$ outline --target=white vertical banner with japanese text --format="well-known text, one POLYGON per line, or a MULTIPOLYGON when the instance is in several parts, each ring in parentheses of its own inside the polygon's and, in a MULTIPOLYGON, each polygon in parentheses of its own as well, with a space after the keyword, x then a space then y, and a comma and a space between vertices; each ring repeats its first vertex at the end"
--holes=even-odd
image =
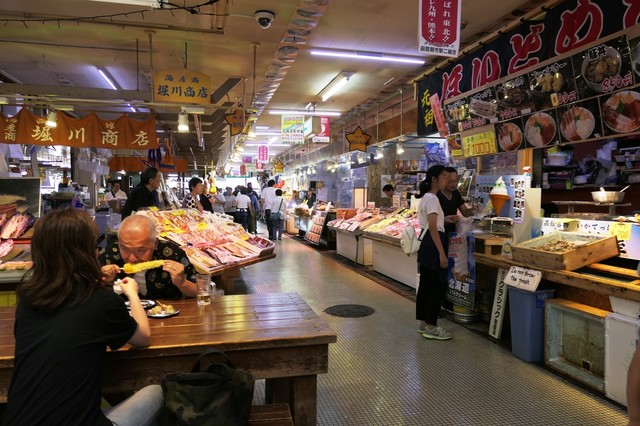
POLYGON ((457 57, 459 53, 461 13, 461 6, 462 0, 419 0, 419 25, 418 32, 419 52, 427 54, 451 57, 457 57))

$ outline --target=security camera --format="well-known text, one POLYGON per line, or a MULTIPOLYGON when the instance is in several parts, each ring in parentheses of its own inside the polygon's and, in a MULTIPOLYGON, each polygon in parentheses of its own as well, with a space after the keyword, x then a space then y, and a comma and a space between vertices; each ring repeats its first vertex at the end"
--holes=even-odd
POLYGON ((275 14, 273 12, 265 10, 259 10, 255 12, 255 18, 262 29, 266 29, 270 27, 272 23, 275 18, 275 14))

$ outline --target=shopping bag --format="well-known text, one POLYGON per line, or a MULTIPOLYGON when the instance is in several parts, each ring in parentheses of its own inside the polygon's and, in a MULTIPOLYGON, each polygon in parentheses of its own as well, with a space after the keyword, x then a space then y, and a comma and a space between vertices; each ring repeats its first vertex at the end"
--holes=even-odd
POLYGON ((255 381, 250 373, 236 369, 225 353, 217 349, 211 348, 199 355, 190 373, 177 373, 169 374, 161 381, 165 399, 165 404, 159 419, 161 425, 186 425, 199 426, 203 425, 228 426, 243 425, 247 423, 252 402, 255 381), (204 358, 214 355, 224 357, 225 363, 213 363, 204 368, 200 366, 204 358))
POLYGON ((416 235, 415 230, 413 226, 407 226, 402 230, 400 244, 403 252, 409 256, 419 250, 423 234, 423 232, 421 229, 420 236, 416 235))

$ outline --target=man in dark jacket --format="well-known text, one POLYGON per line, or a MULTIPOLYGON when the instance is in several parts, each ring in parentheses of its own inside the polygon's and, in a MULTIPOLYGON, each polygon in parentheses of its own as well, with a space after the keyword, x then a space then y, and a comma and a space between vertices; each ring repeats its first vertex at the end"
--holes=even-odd
POLYGON ((160 187, 161 177, 159 170, 155 168, 151 167, 146 169, 142 172, 140 185, 139 183, 131 193, 122 210, 122 219, 124 219, 132 214, 132 212, 145 207, 159 206, 159 202, 156 190, 160 187))

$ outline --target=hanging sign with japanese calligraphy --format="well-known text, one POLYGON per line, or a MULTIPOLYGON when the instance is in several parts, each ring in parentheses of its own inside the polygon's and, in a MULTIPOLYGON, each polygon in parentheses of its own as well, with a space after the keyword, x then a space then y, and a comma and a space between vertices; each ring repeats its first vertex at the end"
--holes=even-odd
POLYGON ((257 148, 257 162, 264 163, 268 162, 269 158, 269 146, 267 145, 259 145, 257 148))
POLYGON ((154 73, 154 100, 163 102, 210 104, 210 77, 203 73, 185 69, 175 69, 173 70, 159 71, 154 73))
POLYGON ((282 143, 287 144, 304 144, 304 115, 282 115, 281 128, 281 135, 282 143))
POLYGON ((73 118, 61 112, 57 112, 57 128, 46 127, 46 117, 36 115, 24 108, 12 117, 3 117, 0 121, 0 143, 14 144, 49 145, 60 145, 80 148, 87 147, 114 149, 151 149, 158 148, 159 144, 156 134, 156 127, 155 116, 145 121, 133 120, 125 114, 114 120, 105 120, 92 113, 82 118, 73 118))
POLYGON ((241 133, 243 130, 247 120, 247 115, 242 109, 238 109, 230 114, 225 115, 225 120, 230 126, 230 132, 231 136, 235 136, 241 133))
POLYGON ((419 32, 418 39, 420 52, 432 55, 446 56, 451 57, 457 57, 459 52, 461 12, 461 6, 462 0, 420 0, 419 9, 419 32))
POLYGON ((371 136, 363 132, 362 128, 359 126, 351 133, 346 134, 346 138, 349 143, 349 150, 352 151, 356 150, 366 152, 367 147, 371 136))

